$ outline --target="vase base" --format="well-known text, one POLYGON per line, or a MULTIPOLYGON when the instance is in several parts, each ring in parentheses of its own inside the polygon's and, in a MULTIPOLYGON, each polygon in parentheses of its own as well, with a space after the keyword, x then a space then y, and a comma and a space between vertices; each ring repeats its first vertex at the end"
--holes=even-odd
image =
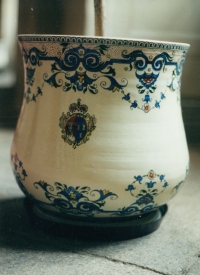
POLYGON ((166 204, 148 213, 142 215, 123 218, 98 218, 76 217, 60 213, 58 213, 45 209, 38 204, 26 198, 24 202, 25 207, 30 216, 31 220, 36 228, 41 229, 49 233, 59 236, 63 236, 78 239, 85 239, 107 241, 112 241, 130 239, 141 237, 149 234, 153 232, 158 229, 166 213, 168 208, 166 204))

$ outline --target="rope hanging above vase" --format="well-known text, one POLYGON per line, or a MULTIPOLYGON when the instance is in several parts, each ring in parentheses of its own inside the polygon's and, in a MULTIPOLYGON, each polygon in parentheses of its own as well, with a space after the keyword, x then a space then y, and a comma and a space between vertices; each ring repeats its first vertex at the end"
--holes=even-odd
POLYGON ((94 0, 94 4, 95 18, 95 36, 104 36, 104 0, 94 0))

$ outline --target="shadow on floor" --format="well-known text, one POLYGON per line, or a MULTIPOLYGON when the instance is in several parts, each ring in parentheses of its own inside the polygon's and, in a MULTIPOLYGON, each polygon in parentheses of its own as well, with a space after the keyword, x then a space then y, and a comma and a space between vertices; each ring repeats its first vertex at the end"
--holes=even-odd
MULTIPOLYGON (((124 219, 122 224, 121 219, 118 222, 120 227, 108 227, 102 229, 96 222, 92 228, 81 226, 73 226, 60 224, 56 222, 45 221, 42 219, 35 216, 32 210, 32 205, 26 198, 17 198, 19 199, 1 200, 0 203, 0 246, 5 247, 9 247, 13 249, 51 250, 58 251, 62 250, 69 251, 80 250, 96 246, 104 246, 117 241, 132 239, 138 237, 140 237, 142 228, 141 227, 137 228, 137 232, 133 234, 132 222, 137 218, 135 217, 124 219), (123 225, 128 225, 127 228, 123 225), (131 229, 131 235, 129 234, 131 229)), ((142 235, 146 235, 156 230, 160 225, 162 218, 157 222, 150 222, 150 228, 145 224, 145 230, 142 235)), ((153 212, 145 214, 145 219, 147 219, 153 212)), ((165 208, 165 214, 167 210, 166 205, 165 208)), ((158 213, 158 210, 154 211, 158 213)), ((142 225, 144 227, 143 222, 142 225)))
MULTIPOLYGON (((98 245, 101 245, 101 242, 90 241, 89 238, 87 240, 83 240, 83 238, 79 238, 77 234, 76 235, 69 229, 65 225, 65 228, 57 227, 53 224, 49 228, 46 224, 32 218, 31 214, 29 215, 26 208, 24 204, 26 199, 20 197, 19 199, 3 200, 0 201, 0 247, 8 247, 15 250, 22 250, 26 249, 30 250, 59 251, 69 251, 73 252, 75 250, 98 245)), ((103 239, 102 242, 103 245, 103 239)))
POLYGON ((116 240, 115 236, 103 236, 96 238, 94 229, 93 235, 89 232, 85 231, 85 232, 78 231, 65 225, 59 225, 52 222, 45 222, 32 216, 32 213, 27 212, 27 205, 25 204, 26 200, 23 198, 17 198, 19 199, 1 200, 0 203, 0 247, 9 247, 12 249, 20 249, 18 250, 26 249, 37 250, 70 251, 81 250, 88 247, 101 246, 107 245, 110 242, 116 240))

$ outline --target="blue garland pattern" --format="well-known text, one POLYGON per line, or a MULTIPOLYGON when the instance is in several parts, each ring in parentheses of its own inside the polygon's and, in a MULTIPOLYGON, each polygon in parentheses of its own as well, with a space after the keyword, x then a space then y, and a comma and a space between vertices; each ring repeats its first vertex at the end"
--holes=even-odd
MULTIPOLYGON (((114 200, 118 199, 118 195, 106 189, 97 189, 91 190, 91 188, 87 186, 77 186, 75 187, 57 182, 55 182, 53 186, 42 180, 34 183, 35 188, 37 189, 41 188, 44 192, 45 196, 49 201, 50 205, 56 208, 61 212, 77 215, 83 215, 92 216, 96 213, 101 213, 118 216, 127 216, 133 214, 142 214, 157 208, 158 206, 155 202, 155 197, 164 192, 166 188, 169 188, 169 184, 166 180, 164 174, 156 174, 152 169, 145 175, 140 175, 134 176, 134 181, 124 190, 127 191, 134 197, 134 202, 130 206, 115 210, 104 210, 104 208, 108 199, 114 200), (140 184, 147 187, 144 188, 138 193, 137 189, 140 184), (159 188, 160 191, 154 186, 162 184, 162 189, 159 188)), ((13 166, 14 175, 19 186, 26 196, 32 199, 36 200, 33 195, 29 193, 24 185, 27 177, 28 177, 27 171, 24 169, 22 161, 19 158, 17 154, 11 155, 11 159, 13 166)), ((178 190, 182 185, 185 179, 182 179, 171 191, 172 198, 176 194, 178 190)), ((185 178, 189 169, 187 168, 185 178)), ((38 202, 42 204, 46 204, 39 201, 38 202)))
POLYGON ((109 56, 108 51, 110 46, 106 45, 98 45, 93 49, 88 49, 81 44, 75 48, 70 48, 68 43, 61 43, 62 51, 56 56, 49 56, 45 47, 41 50, 34 47, 27 52, 22 46, 22 51, 26 66, 26 83, 28 87, 25 95, 27 103, 31 101, 36 102, 37 97, 43 95, 42 90, 45 82, 55 88, 61 88, 65 92, 70 91, 97 94, 98 92, 96 81, 100 79, 100 86, 105 90, 122 93, 122 100, 128 101, 131 110, 136 109, 140 109, 147 113, 152 109, 159 109, 163 99, 166 99, 166 91, 162 91, 160 95, 153 104, 151 95, 155 92, 157 87, 156 82, 162 69, 164 73, 166 66, 173 66, 174 68, 171 78, 171 83, 167 85, 167 89, 173 92, 178 91, 180 87, 180 77, 186 54, 184 50, 180 62, 173 61, 174 57, 174 52, 171 56, 167 52, 163 52, 154 56, 147 56, 140 50, 136 50, 129 53, 125 50, 121 53, 121 58, 113 58, 109 56), (139 92, 142 96, 141 100, 142 106, 137 100, 131 99, 130 93, 126 93, 125 89, 128 85, 128 79, 121 79, 120 83, 115 79, 116 73, 113 64, 119 64, 130 65, 125 70, 130 71, 134 70, 135 75, 139 82, 136 86, 139 92), (51 66, 51 76, 44 72, 43 79, 44 83, 33 92, 31 87, 35 81, 34 76, 37 65, 42 67, 43 61, 52 61, 51 66), (110 57, 105 60, 101 57, 104 56, 110 57), (178 87, 175 87, 174 83, 178 83, 178 87), (94 73, 92 77, 89 73, 94 73))

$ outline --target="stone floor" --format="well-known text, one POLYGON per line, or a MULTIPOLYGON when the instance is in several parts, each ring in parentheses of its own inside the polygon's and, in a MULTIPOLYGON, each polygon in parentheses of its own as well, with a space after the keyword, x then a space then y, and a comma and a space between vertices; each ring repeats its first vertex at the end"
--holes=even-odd
POLYGON ((92 241, 70 237, 67 233, 60 235, 45 231, 34 226, 29 217, 24 207, 24 196, 18 187, 11 172, 9 156, 10 147, 13 135, 13 129, 2 127, 0 129, 0 275, 30 274, 45 275, 58 274, 81 275, 100 274, 104 275, 111 274, 158 275, 200 275, 200 188, 199 177, 200 155, 200 143, 190 144, 189 148, 191 160, 191 167, 185 185, 174 199, 169 204, 169 209, 159 229, 153 233, 144 237, 140 238, 123 241, 92 241))

